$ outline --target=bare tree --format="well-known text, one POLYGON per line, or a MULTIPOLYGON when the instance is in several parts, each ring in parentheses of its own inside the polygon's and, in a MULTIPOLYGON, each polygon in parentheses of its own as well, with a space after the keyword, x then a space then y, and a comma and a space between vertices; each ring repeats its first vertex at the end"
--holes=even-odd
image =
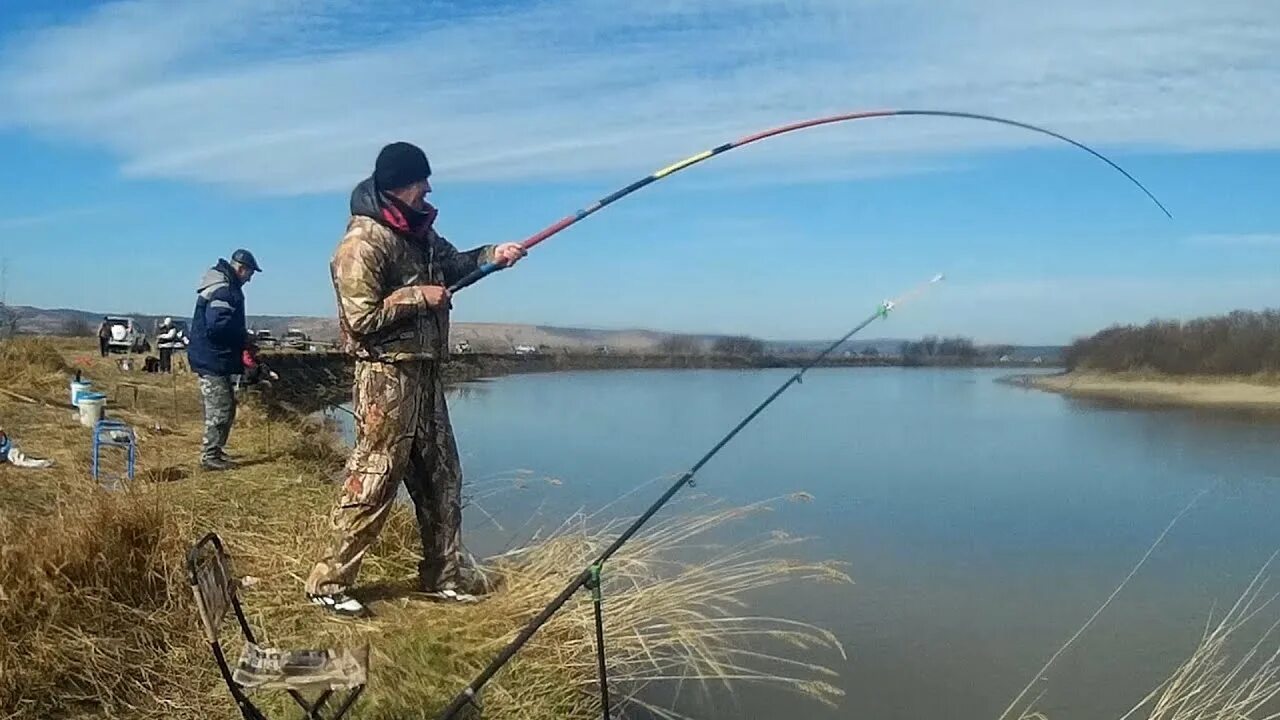
POLYGON ((934 335, 928 335, 923 338, 920 344, 925 355, 932 357, 938 352, 940 343, 939 338, 934 335))
POLYGON ((764 354, 764 344, 761 340, 744 336, 719 337, 713 344, 712 351, 717 354, 747 357, 757 357, 764 354))
POLYGON ((696 337, 687 335, 671 335, 666 337, 659 343, 658 348, 659 352, 666 355, 688 355, 701 354, 702 350, 702 345, 696 337))
POLYGON ((7 303, 7 290, 8 258, 0 258, 0 339, 10 338, 18 334, 18 313, 7 303))
POLYGON ((65 319, 62 324, 60 330, 61 335, 72 337, 86 337, 94 334, 94 330, 84 318, 79 316, 73 316, 65 319))
POLYGON ((1280 310, 1269 309, 1261 311, 1237 311, 1221 316, 1201 318, 1188 321, 1153 320, 1143 326, 1115 325, 1086 338, 1076 340, 1065 353, 1068 368, 1108 371, 1149 370, 1173 374, 1241 374, 1272 373, 1280 371, 1280 310))
POLYGON ((905 341, 899 345, 904 364, 969 364, 980 358, 982 354, 972 339, 960 336, 944 338, 930 335, 919 341, 905 341))
POLYGON ((937 345, 937 350, 936 354, 941 357, 952 358, 967 360, 974 358, 978 355, 975 345, 971 339, 962 337, 952 337, 941 340, 937 345))
POLYGON ((4 303, 0 301, 0 339, 10 338, 16 335, 18 331, 18 317, 16 311, 4 303))

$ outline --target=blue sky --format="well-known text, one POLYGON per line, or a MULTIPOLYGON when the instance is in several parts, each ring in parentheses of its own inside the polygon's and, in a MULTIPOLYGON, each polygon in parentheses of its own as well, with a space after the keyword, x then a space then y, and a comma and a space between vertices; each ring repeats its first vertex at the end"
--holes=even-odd
POLYGON ((1021 131, 959 120, 896 119, 854 123, 797 134, 728 154, 650 187, 540 245, 518 269, 491 277, 456 301, 458 320, 747 333, 772 339, 836 335, 878 302, 942 271, 949 281, 878 330, 882 335, 962 334, 988 341, 1063 342, 1108 324, 1273 306, 1280 259, 1280 5, 1246 0, 1029 3, 1010 0, 710 0, 372 3, 353 0, 147 0, 47 3, 18 0, 0 5, 0 247, 8 302, 123 312, 188 313, 201 270, 239 245, 253 249, 267 271, 248 289, 252 313, 330 315, 334 310, 326 263, 344 225, 349 188, 369 173, 378 147, 394 139, 418 142, 432 156, 440 230, 460 247, 521 238, 668 162, 761 128, 827 113, 878 107, 940 108, 1003 115, 1046 125, 1105 151, 1143 181, 1175 214, 1171 222, 1120 176, 1085 154, 1021 131))

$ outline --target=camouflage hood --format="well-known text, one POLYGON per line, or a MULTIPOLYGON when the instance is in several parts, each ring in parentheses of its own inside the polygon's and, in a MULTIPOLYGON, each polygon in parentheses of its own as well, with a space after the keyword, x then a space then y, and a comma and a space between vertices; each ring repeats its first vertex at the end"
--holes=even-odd
POLYGON ((379 190, 373 178, 371 177, 355 186, 350 199, 350 212, 352 216, 368 217, 393 230, 416 239, 424 239, 427 233, 431 230, 438 213, 437 209, 429 204, 422 210, 415 210, 396 198, 379 190))
POLYGON ((336 295, 343 348, 358 358, 393 362, 421 358, 443 359, 447 354, 449 310, 428 308, 417 285, 450 285, 493 258, 492 245, 461 253, 434 229, 435 210, 417 213, 378 190, 371 178, 357 185, 351 196, 351 218, 331 262, 331 274, 336 295))

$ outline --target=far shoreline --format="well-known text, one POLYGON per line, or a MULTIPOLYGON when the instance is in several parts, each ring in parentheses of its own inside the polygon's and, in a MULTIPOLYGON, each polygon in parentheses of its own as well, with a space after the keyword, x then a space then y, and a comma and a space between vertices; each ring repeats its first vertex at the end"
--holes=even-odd
MULTIPOLYGON (((813 357, 764 355, 752 357, 708 354, 691 355, 597 354, 573 354, 549 352, 524 355, 485 353, 453 353, 443 366, 443 379, 448 386, 518 375, 600 371, 652 370, 723 370, 754 371, 770 369, 799 369, 813 357)), ((262 354, 263 361, 283 377, 270 395, 303 413, 346 402, 350 393, 352 358, 337 352, 273 352, 262 354)), ((960 362, 937 359, 926 362, 905 362, 894 356, 868 357, 828 357, 814 367, 821 368, 878 368, 970 370, 980 369, 1027 370, 1039 368, 1047 370, 1053 367, 1031 362, 960 362)))
POLYGON ((1002 383, 1055 393, 1074 398, 1102 400, 1138 407, 1162 407, 1280 412, 1280 381, 1248 376, 1177 376, 1147 373, 1064 372, 1052 374, 1023 374, 1001 378, 1002 383))

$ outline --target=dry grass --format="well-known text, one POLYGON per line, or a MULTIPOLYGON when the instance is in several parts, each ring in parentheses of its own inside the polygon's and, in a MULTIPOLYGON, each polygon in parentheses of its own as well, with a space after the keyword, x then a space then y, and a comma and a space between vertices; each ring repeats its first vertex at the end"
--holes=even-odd
POLYGON ((1274 701, 1280 693, 1280 645, 1273 637, 1280 620, 1255 629, 1261 623, 1259 616, 1277 597, 1265 594, 1267 563, 1227 612, 1216 623, 1209 621, 1196 649, 1164 682, 1120 719, 1141 717, 1151 720, 1267 720, 1280 716, 1274 701))
MULTIPOLYGON (((1280 717, 1280 644, 1275 636, 1280 620, 1264 620, 1263 616, 1280 595, 1266 593, 1269 570, 1279 551, 1264 564, 1228 611, 1215 621, 1211 613, 1199 642, 1186 659, 1175 668, 1167 678, 1118 719, 1125 720, 1273 720, 1280 717)), ((1094 614, 1050 660, 1056 659, 1098 616, 1124 587, 1176 523, 1205 494, 1207 489, 1179 513, 1124 580, 1094 614)), ((1017 716, 1017 720, 1050 720, 1048 716, 1034 709, 1045 692, 1041 691, 1017 716)), ((1028 690, 1024 689, 1001 717, 1007 716, 1028 690)), ((1041 676, 1047 665, 1036 676, 1041 676)))
MULTIPOLYGON (((1268 574, 1274 555, 1255 576, 1228 611, 1215 620, 1211 615, 1198 643, 1189 656, 1174 669, 1167 678, 1118 719, 1123 720, 1273 720, 1280 717, 1280 644, 1275 636, 1280 620, 1265 620, 1263 615, 1275 602, 1277 594, 1267 594, 1268 574)), ((1047 716, 1029 708, 1020 715, 1019 720, 1050 720, 1047 716)))
MULTIPOLYGON (((602 586, 610 676, 615 698, 643 705, 659 717, 680 717, 645 700, 654 686, 742 682, 768 683, 832 705, 842 694, 830 681, 836 673, 819 663, 794 657, 843 657, 843 649, 833 635, 816 627, 782 619, 747 616, 747 597, 761 588, 801 582, 849 583, 849 578, 835 564, 793 562, 777 558, 777 552, 802 541, 779 533, 740 545, 720 546, 709 537, 733 522, 768 509, 770 502, 745 507, 699 508, 656 523, 630 543, 604 567, 602 586), (691 560, 689 548, 701 548, 691 560)), ((569 520, 556 534, 529 547, 505 554, 497 565, 512 588, 494 602, 493 611, 526 620, 617 537, 629 520, 618 519, 596 526, 583 516, 569 520)), ((568 671, 582 692, 583 711, 595 710, 596 664, 591 604, 585 591, 552 621, 528 647, 525 663, 568 671)), ((518 705, 548 691, 548 687, 521 687, 522 699, 509 687, 502 692, 518 705)), ((487 644, 495 651, 515 635, 510 630, 487 644)), ((541 678, 545 684, 564 683, 559 673, 541 678)))
POLYGON ((0 554, 0 632, 7 641, 0 645, 0 714, 51 718, 60 712, 96 709, 104 698, 110 701, 156 696, 172 668, 166 655, 185 642, 173 632, 184 623, 175 590, 182 586, 173 546, 174 534, 167 514, 153 499, 105 494, 88 502, 68 504, 52 516, 6 528, 0 554))
MULTIPOLYGON (((269 643, 306 646, 324 642, 369 642, 373 650, 371 687, 352 717, 385 719, 431 716, 619 530, 619 522, 576 517, 554 534, 496 560, 508 588, 480 605, 457 607, 429 603, 414 592, 417 536, 410 513, 398 507, 361 575, 378 617, 353 623, 331 619, 302 601, 302 579, 324 543, 334 490, 330 482, 342 459, 325 424, 270 416, 251 399, 243 405, 229 449, 245 461, 235 472, 208 474, 197 468, 200 408, 193 377, 129 373, 95 356, 87 341, 21 341, 0 344, 0 376, 9 388, 46 404, 31 404, 0 395, 0 419, 29 453, 58 461, 50 471, 23 471, 0 465, 0 711, 0 718, 236 718, 202 641, 181 565, 187 544, 207 530, 219 531, 233 554, 239 574, 254 578, 242 595, 251 620, 269 643), (87 430, 76 425, 66 404, 67 372, 76 366, 112 397, 111 413, 130 422, 139 432, 139 479, 125 492, 107 492, 89 479, 87 430)), ((749 617, 746 602, 754 591, 781 583, 848 580, 839 568, 823 563, 794 563, 776 557, 798 541, 777 533, 750 544, 718 547, 711 541, 727 524, 767 508, 762 505, 745 508, 697 508, 656 524, 610 563, 605 572, 606 619, 615 696, 643 704, 660 685, 768 681, 824 703, 837 701, 832 671, 810 660, 818 649, 837 659, 843 652, 833 637, 817 628, 778 619, 749 617)), ((485 690, 486 718, 565 718, 598 716, 589 598, 583 593, 485 690)))
POLYGON ((1280 407, 1280 389, 1274 381, 1274 376, 1176 376, 1137 372, 1127 373, 1072 372, 1068 374, 1032 376, 1026 382, 1031 386, 1072 396, 1114 401, 1137 405, 1216 408, 1273 411, 1280 407))
POLYGON ((45 385, 54 380, 61 380, 61 375, 68 367, 56 344, 47 338, 19 338, 0 342, 0 366, 15 374, 6 377, 6 385, 29 387, 36 385, 45 385))

